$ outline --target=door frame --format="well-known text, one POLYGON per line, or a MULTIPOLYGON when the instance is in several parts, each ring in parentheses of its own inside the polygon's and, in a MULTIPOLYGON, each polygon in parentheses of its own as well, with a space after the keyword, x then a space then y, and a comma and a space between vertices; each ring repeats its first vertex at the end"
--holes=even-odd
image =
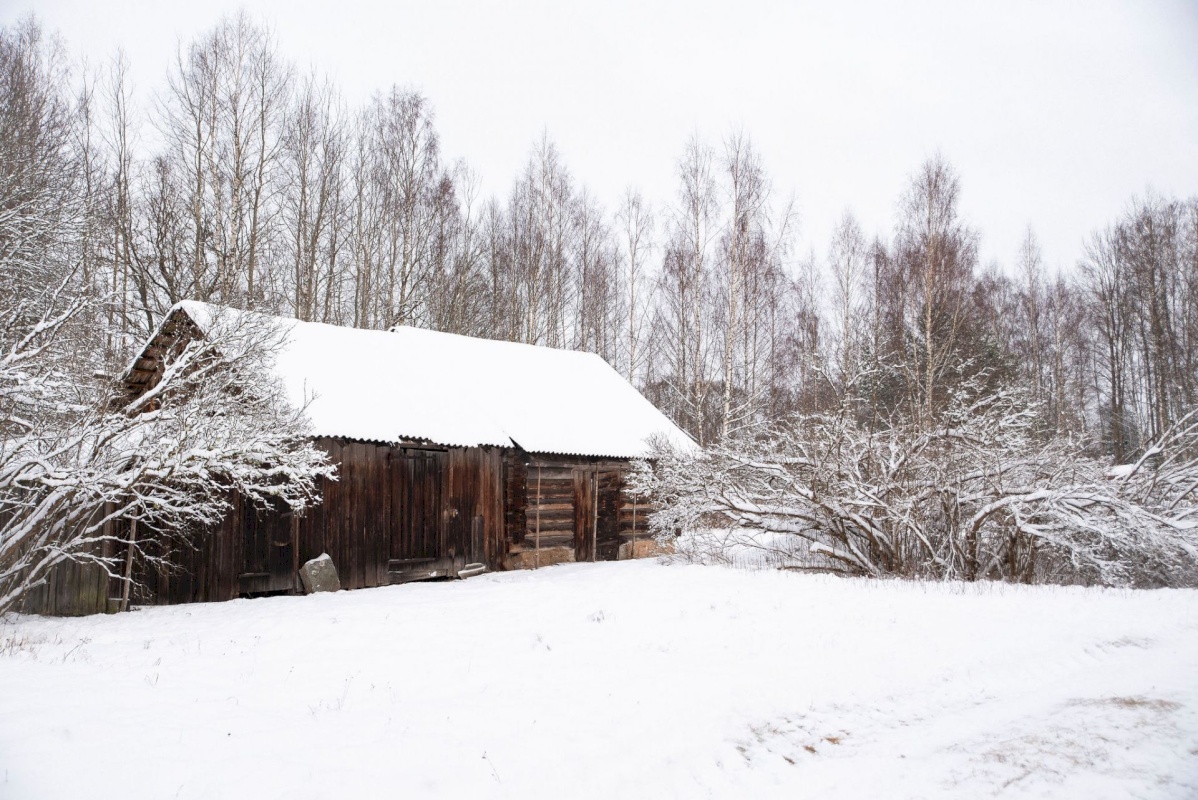
POLYGON ((389 493, 387 521, 387 579, 391 584, 448 576, 454 573, 454 556, 449 552, 448 527, 449 450, 443 447, 402 445, 390 448, 387 461, 389 493), (431 519, 436 528, 431 538, 426 529, 418 533, 410 527, 414 523, 410 511, 415 505, 415 498, 428 489, 427 485, 418 487, 414 465, 420 462, 432 462, 435 468, 422 471, 422 479, 433 478, 431 496, 424 499, 433 506, 424 510, 425 525, 431 519), (432 554, 418 556, 403 552, 396 539, 407 539, 413 547, 418 537, 424 545, 432 543, 432 554), (394 471, 404 461, 404 474, 397 476, 394 471))

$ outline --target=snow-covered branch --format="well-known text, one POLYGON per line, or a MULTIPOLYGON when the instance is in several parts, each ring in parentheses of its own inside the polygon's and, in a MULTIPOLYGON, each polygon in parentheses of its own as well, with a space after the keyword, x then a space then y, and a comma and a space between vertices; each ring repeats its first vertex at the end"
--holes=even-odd
POLYGON ((86 359, 73 352, 67 330, 81 316, 86 304, 53 292, 42 299, 41 313, 30 316, 28 306, 0 316, 0 567, 0 611, 13 606, 26 591, 44 581, 51 567, 67 559, 90 561, 110 568, 122 544, 115 521, 135 519, 160 535, 195 533, 222 519, 234 491, 255 503, 277 500, 299 510, 316 499, 317 477, 331 473, 323 454, 307 439, 303 410, 288 407, 267 366, 285 333, 248 317, 211 327, 208 337, 182 341, 166 358, 161 378, 135 402, 116 401, 121 388, 91 379, 86 359))
POLYGON ((796 537, 806 541, 812 564, 861 574, 973 580, 987 578, 1021 581, 1074 581, 1121 585, 1191 585, 1198 576, 1198 414, 1188 415, 1149 447, 1137 463, 1111 470, 1066 438, 1037 435, 1035 409, 1017 392, 974 393, 965 388, 930 429, 914 420, 895 419, 887 426, 870 429, 849 412, 805 416, 692 456, 661 449, 652 469, 646 466, 638 479, 643 491, 654 491, 662 507, 651 522, 662 535, 715 525, 796 537))

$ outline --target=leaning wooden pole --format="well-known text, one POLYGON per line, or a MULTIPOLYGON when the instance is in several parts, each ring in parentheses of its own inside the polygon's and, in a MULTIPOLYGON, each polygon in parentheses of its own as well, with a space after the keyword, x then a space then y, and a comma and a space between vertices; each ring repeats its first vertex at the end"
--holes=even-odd
POLYGON ((592 563, 597 560, 597 528, 598 506, 599 484, 599 474, 597 470, 592 473, 593 479, 593 513, 592 526, 591 559, 592 563))
POLYGON ((534 539, 535 547, 534 568, 539 568, 541 552, 540 533, 540 516, 542 496, 541 495, 541 479, 543 468, 538 464, 538 470, 536 494, 536 498, 537 504, 535 514, 535 537, 534 539))
POLYGON ((632 525, 631 536, 630 559, 635 559, 636 529, 636 519, 637 505, 635 500, 633 500, 632 507, 632 525))
POLYGON ((123 612, 127 611, 130 596, 132 565, 133 567, 133 556, 136 543, 137 533, 137 520, 135 518, 130 521, 130 531, 124 569, 124 580, 120 605, 119 610, 123 612))

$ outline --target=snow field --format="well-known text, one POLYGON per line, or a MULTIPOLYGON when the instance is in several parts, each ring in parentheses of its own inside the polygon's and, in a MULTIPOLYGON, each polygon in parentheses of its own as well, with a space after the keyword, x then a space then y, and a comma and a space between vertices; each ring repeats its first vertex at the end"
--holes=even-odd
POLYGON ((884 582, 642 561, 576 565, 335 594, 149 609, 118 616, 71 619, 17 618, 0 627, 0 798, 176 798, 477 797, 1192 797, 1198 794, 1198 592, 884 582))

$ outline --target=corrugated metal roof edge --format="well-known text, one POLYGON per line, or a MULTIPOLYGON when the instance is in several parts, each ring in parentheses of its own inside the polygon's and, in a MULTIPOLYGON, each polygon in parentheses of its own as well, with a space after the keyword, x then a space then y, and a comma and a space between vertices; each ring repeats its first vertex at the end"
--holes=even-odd
POLYGON ((609 458, 625 460, 635 460, 647 458, 646 454, 607 453, 555 450, 526 450, 513 440, 509 440, 507 444, 485 443, 464 444, 459 442, 452 443, 421 437, 401 437, 393 439, 364 438, 340 433, 317 432, 309 434, 314 438, 324 438, 345 439, 351 441, 381 445, 400 446, 407 444, 418 446, 457 447, 497 447, 521 450, 531 455, 552 455, 594 458, 609 458))
POLYGON ((531 455, 552 455, 571 456, 589 458, 611 458, 627 460, 635 460, 645 458, 644 454, 633 455, 605 453, 591 453, 575 451, 543 450, 528 450, 523 447, 513 439, 512 442, 515 447, 531 455))
POLYGON ((337 433, 326 431, 316 431, 308 434, 313 438, 333 438, 366 443, 386 445, 402 445, 406 444, 421 445, 431 445, 443 447, 500 447, 509 448, 514 446, 510 440, 505 443, 483 442, 469 443, 440 441, 426 437, 408 436, 400 435, 394 438, 369 438, 343 433, 337 433))

